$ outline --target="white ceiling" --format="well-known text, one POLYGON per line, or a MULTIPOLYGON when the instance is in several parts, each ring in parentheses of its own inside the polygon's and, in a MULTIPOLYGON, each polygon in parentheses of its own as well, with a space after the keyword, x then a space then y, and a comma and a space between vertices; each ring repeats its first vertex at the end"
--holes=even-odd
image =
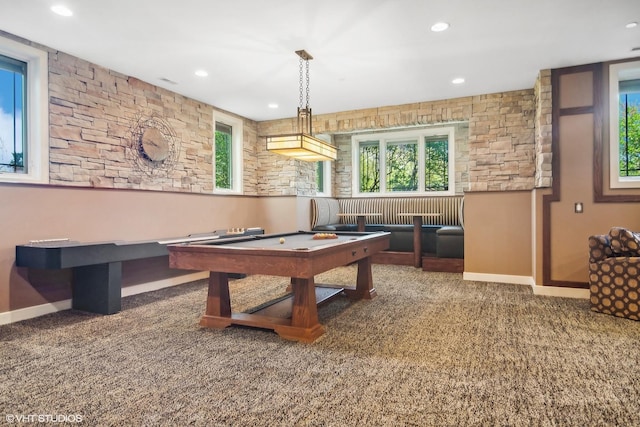
POLYGON ((532 88, 539 70, 640 56, 633 48, 640 47, 640 26, 628 29, 625 24, 640 20, 640 0, 214 0, 0 0, 0 29, 257 121, 294 116, 299 101, 298 56, 293 52, 303 48, 315 57, 310 63, 310 104, 315 114, 532 88), (64 3, 75 15, 64 18, 51 12, 50 5, 64 3), (430 32, 430 26, 437 21, 449 22, 451 29, 440 33, 430 32), (458 86, 450 84, 454 77, 465 77, 466 83, 458 86), (208 70, 208 78, 194 76, 196 69, 208 70), (269 109, 269 103, 279 104, 279 109, 269 109), (162 77, 178 84, 166 83, 162 77))

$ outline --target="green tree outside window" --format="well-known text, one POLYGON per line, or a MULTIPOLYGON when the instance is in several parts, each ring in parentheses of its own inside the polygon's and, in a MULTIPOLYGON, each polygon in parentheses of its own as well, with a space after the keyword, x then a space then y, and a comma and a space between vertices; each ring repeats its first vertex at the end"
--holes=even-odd
POLYGON ((621 100, 620 104, 619 125, 620 144, 619 148, 620 152, 619 173, 621 177, 625 177, 640 176, 640 94, 628 94, 624 93, 620 95, 621 100))
POLYGON ((387 179, 387 191, 416 191, 418 188, 418 155, 417 144, 414 142, 402 142, 389 144, 386 151, 387 179))
POLYGON ((360 154, 359 158, 360 168, 360 192, 367 193, 374 193, 380 191, 380 149, 378 141, 369 141, 361 143, 359 148, 360 154))
POLYGON ((426 139, 425 144, 425 191, 444 191, 448 190, 448 141, 446 140, 432 140, 426 139))
POLYGON ((231 189, 233 184, 232 179, 233 175, 232 170, 233 163, 232 158, 232 127, 228 125, 220 123, 216 123, 215 138, 215 180, 216 188, 223 189, 231 189))

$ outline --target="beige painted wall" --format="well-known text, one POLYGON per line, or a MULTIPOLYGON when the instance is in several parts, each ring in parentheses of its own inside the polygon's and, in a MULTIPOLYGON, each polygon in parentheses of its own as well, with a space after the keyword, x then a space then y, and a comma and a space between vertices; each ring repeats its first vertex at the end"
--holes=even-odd
POLYGON ((623 226, 640 231, 640 203, 593 203, 593 146, 594 120, 592 114, 580 114, 560 117, 560 126, 558 150, 560 159, 560 200, 551 203, 551 240, 550 244, 551 262, 551 279, 561 281, 588 282, 588 236, 595 234, 606 234, 612 226, 623 226), (584 204, 584 213, 578 214, 574 212, 574 205, 577 201, 584 204))
POLYGON ((532 276, 532 204, 530 191, 514 191, 512 192, 474 192, 465 194, 464 203, 465 245, 465 254, 464 269, 465 273, 476 273, 497 275, 524 276, 528 277, 532 276))
POLYGON ((259 206, 263 223, 263 227, 267 233, 273 233, 292 232, 300 230, 309 230, 309 223, 310 199, 306 197, 284 196, 278 197, 267 197, 259 198, 259 206))
MULTIPOLYGON (((579 163, 576 158, 576 163, 563 170, 563 190, 560 200, 551 203, 551 234, 550 251, 551 267, 550 276, 552 280, 588 283, 588 236, 598 234, 606 234, 612 226, 623 226, 635 230, 640 230, 640 206, 636 203, 594 203, 591 191, 591 169, 579 163), (574 214, 574 202, 583 202, 584 214, 574 214), (569 169, 573 169, 568 175, 564 175, 569 169)), ((543 243, 542 232, 543 226, 542 199, 545 194, 550 195, 551 189, 535 190, 533 211, 535 216, 534 259, 534 280, 537 285, 543 285, 543 243)))

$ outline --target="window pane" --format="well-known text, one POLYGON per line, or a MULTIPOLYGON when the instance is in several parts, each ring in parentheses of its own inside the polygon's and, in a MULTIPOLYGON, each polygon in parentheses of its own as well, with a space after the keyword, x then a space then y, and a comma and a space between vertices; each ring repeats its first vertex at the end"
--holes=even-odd
POLYGON ((319 193, 324 193, 324 163, 320 161, 316 163, 317 167, 316 168, 316 178, 317 190, 315 190, 319 193))
POLYGON ((448 190, 449 177, 448 172, 448 139, 445 137, 439 137, 437 138, 425 138, 425 191, 444 191, 448 190))
POLYGON ((227 189, 232 189, 232 166, 233 162, 232 155, 232 127, 228 125, 216 122, 215 139, 215 172, 216 188, 227 189))
POLYGON ((619 140, 620 160, 619 164, 620 168, 619 173, 620 177, 627 177, 640 176, 640 80, 620 81, 619 110, 619 140))
POLYGON ((416 141, 403 141, 399 142, 388 143, 386 150, 386 181, 387 191, 418 191, 418 153, 416 141))
POLYGON ((380 147, 378 141, 363 141, 359 145, 360 192, 380 192, 380 161, 379 157, 380 147))
POLYGON ((23 62, 0 55, 0 172, 26 173, 25 167, 26 121, 26 110, 24 102, 26 98, 26 81, 27 64, 23 62))

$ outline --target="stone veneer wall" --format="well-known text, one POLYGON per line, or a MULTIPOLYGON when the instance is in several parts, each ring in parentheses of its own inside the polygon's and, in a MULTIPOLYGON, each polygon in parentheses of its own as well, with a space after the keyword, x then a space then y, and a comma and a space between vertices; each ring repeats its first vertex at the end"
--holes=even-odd
MULTIPOLYGON (((536 157, 534 132, 536 103, 533 89, 445 100, 358 110, 314 116, 313 133, 331 134, 338 149, 338 160, 334 166, 334 196, 348 198, 351 194, 351 159, 350 134, 355 132, 397 129, 405 127, 430 126, 454 124, 456 128, 456 192, 470 191, 502 191, 532 189, 535 184, 536 157)), ((258 123, 258 135, 265 135, 291 132, 294 127, 294 118, 258 123)), ((270 181, 260 188, 269 194, 295 179, 296 172, 292 170, 284 171, 280 174, 273 174, 278 181, 270 181)), ((305 170, 312 168, 309 164, 299 162, 289 164, 305 170)))
MULTIPOLYGON (((64 53, 49 50, 50 148, 50 184, 203 193, 211 193, 213 189, 212 169, 213 107, 172 92, 104 68, 64 53), (172 127, 181 146, 180 157, 171 171, 145 171, 135 167, 127 148, 130 144, 132 128, 140 117, 149 117, 153 115, 160 117, 172 127)), ((255 151, 257 135, 255 122, 243 118, 244 162, 244 194, 257 195, 257 181, 258 163, 255 151)))
POLYGON ((525 190, 533 188, 535 171, 534 126, 535 105, 533 90, 522 90, 509 92, 477 96, 473 96, 472 114, 469 120, 469 174, 471 191, 492 191, 525 190))
POLYGON ((542 70, 539 74, 534 87, 534 92, 536 105, 535 134, 536 163, 535 188, 551 187, 552 183, 552 99, 551 70, 542 70))

